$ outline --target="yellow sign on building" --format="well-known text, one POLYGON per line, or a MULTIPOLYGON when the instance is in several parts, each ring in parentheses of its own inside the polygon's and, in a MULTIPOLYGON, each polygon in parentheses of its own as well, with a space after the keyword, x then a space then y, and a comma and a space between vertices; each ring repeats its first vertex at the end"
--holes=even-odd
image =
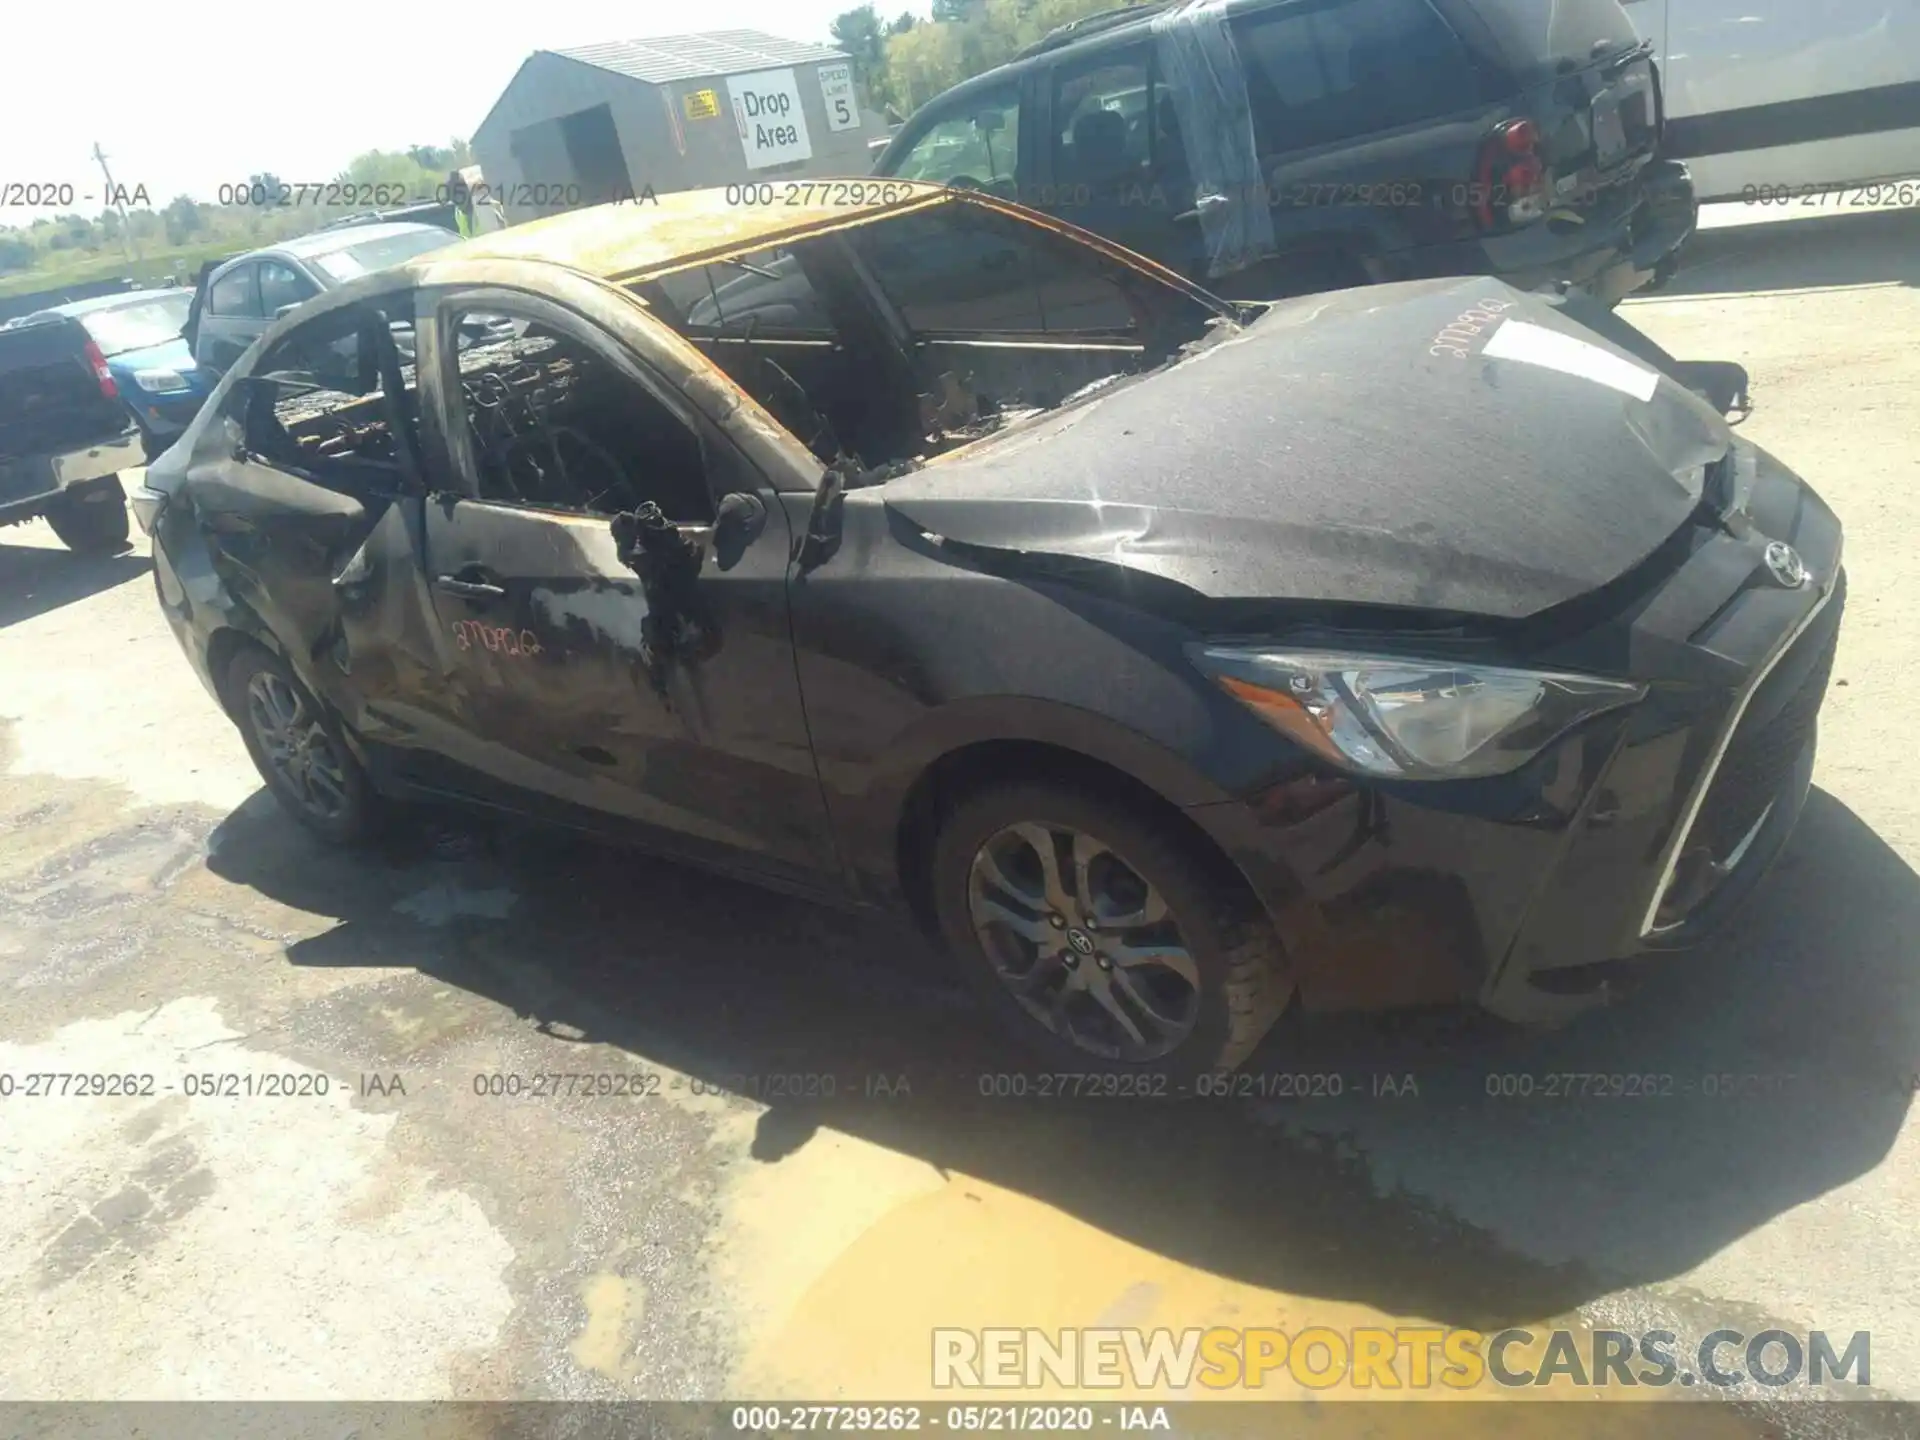
POLYGON ((690 120, 700 120, 718 118, 719 112, 717 94, 714 89, 709 88, 687 93, 683 98, 686 116, 690 120))

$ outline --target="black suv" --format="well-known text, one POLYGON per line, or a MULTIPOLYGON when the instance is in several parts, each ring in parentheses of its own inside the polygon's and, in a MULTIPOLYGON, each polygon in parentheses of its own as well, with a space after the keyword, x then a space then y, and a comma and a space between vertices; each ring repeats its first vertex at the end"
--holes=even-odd
POLYGON ((879 158, 877 174, 985 188, 1105 235, 1233 298, 1263 298, 1391 280, 1488 273, 1526 290, 1566 281, 1608 305, 1673 268, 1675 253, 1694 228, 1698 205, 1686 166, 1657 158, 1664 116, 1658 69, 1618 0, 1225 0, 1209 5, 1144 4, 1091 17, 1055 31, 1011 62, 951 89, 919 110, 879 158))

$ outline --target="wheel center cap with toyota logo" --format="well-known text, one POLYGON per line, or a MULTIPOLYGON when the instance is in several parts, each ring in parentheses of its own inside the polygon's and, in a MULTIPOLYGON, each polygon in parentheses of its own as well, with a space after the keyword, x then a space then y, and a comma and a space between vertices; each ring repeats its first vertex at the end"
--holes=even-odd
POLYGON ((1095 948, 1092 938, 1080 929, 1075 928, 1068 931, 1067 938, 1069 944, 1078 954, 1089 955, 1093 953, 1095 948))
POLYGON ((1802 559, 1794 548, 1784 543, 1776 541, 1768 543, 1764 552, 1764 561, 1774 581, 1784 588, 1798 588, 1807 582, 1808 572, 1802 559))

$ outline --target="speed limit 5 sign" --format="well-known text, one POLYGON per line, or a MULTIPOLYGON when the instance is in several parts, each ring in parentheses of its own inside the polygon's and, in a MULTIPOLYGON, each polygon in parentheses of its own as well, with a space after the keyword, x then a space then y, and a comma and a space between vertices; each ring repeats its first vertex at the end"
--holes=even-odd
POLYGON ((818 69, 818 76, 830 130, 837 132, 858 128, 860 124, 850 65, 847 61, 821 65, 818 69))

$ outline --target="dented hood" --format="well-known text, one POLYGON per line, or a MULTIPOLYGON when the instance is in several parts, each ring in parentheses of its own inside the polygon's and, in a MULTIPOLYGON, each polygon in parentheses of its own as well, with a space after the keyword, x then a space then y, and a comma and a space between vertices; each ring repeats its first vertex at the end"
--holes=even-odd
POLYGON ((1216 599, 1297 599, 1441 609, 1500 618, 1524 618, 1609 582, 1642 561, 1688 519, 1701 498, 1705 467, 1725 454, 1732 440, 1722 417, 1671 379, 1535 298, 1490 279, 1445 279, 1375 287, 1282 302, 1242 331, 1154 374, 1128 381, 885 484, 886 506, 921 530, 973 547, 1100 560, 1159 576, 1216 599))

